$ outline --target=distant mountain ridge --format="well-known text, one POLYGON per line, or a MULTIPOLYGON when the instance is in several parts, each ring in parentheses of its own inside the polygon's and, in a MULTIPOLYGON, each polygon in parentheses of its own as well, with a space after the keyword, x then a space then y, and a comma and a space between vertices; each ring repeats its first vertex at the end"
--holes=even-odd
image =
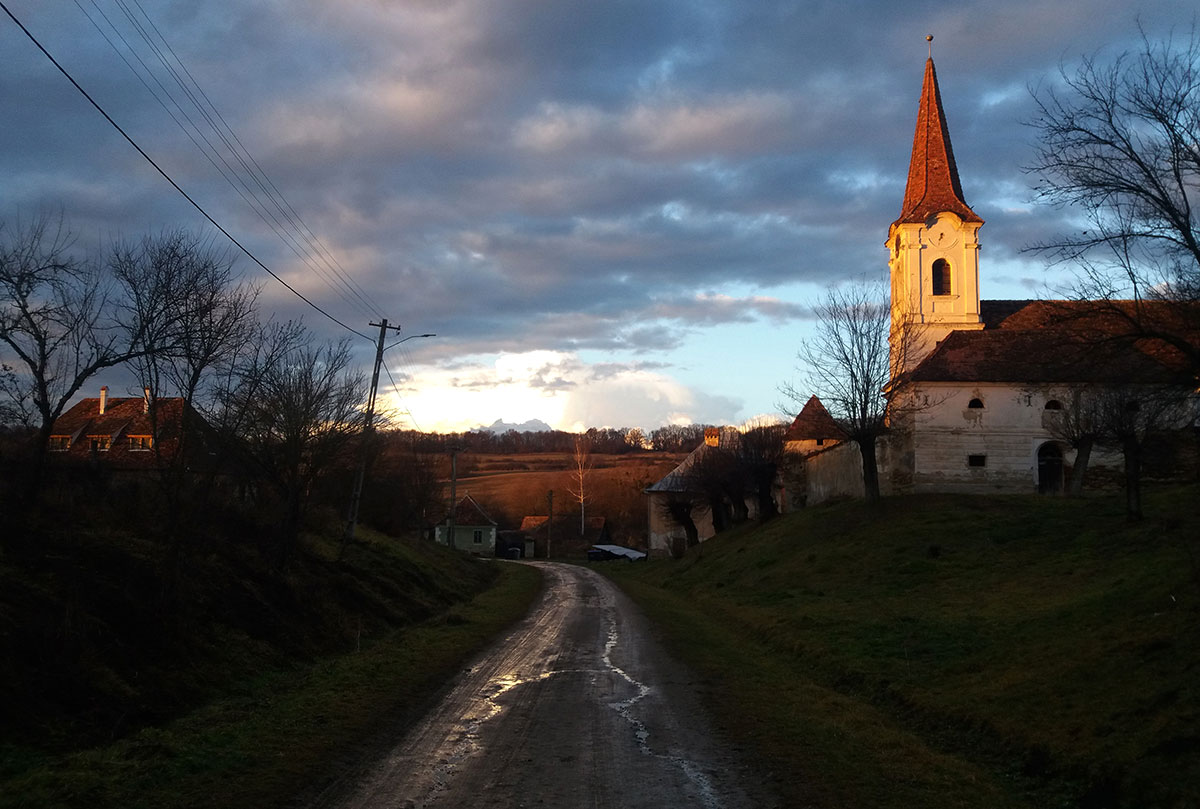
POLYGON ((509 431, 524 432, 549 432, 553 429, 546 423, 538 419, 533 419, 519 424, 505 422, 501 419, 497 419, 491 426, 481 426, 477 429, 495 434, 501 434, 509 431))

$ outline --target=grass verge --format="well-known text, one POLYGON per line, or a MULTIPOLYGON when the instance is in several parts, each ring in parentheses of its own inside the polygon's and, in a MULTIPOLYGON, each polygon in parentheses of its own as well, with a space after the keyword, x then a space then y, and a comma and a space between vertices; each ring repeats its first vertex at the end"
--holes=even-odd
POLYGON ((475 597, 426 622, 395 630, 364 643, 359 651, 262 671, 227 688, 222 696, 164 725, 144 728, 113 743, 58 756, 9 743, 0 754, 0 807, 145 807, 149 808, 283 806, 293 802, 298 792, 313 792, 335 778, 381 731, 417 717, 430 699, 470 656, 527 610, 541 584, 535 568, 499 563, 496 583, 475 597))
POLYGON ((891 499, 874 508, 856 502, 814 509, 717 537, 685 560, 605 567, 654 620, 675 653, 704 677, 707 699, 721 723, 769 766, 786 806, 955 807, 1187 807, 1200 805, 1200 591, 1196 486, 1153 493, 1144 522, 1126 524, 1119 503, 1038 498, 929 496, 891 499))

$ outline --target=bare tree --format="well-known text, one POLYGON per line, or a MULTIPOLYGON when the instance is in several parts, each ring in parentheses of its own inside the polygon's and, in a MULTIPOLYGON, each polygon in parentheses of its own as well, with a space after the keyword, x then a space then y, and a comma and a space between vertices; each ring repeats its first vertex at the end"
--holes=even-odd
POLYGON ((650 435, 650 439, 653 449, 668 452, 686 452, 693 448, 703 439, 704 429, 702 425, 690 424, 692 425, 667 425, 653 430, 650 435))
MULTIPOLYGON (((113 276, 126 291, 117 314, 126 331, 139 337, 129 364, 154 403, 171 394, 182 399, 178 432, 169 452, 163 452, 160 440, 152 443, 165 513, 154 523, 168 542, 164 588, 169 592, 179 579, 186 542, 206 504, 216 474, 226 459, 228 445, 215 446, 212 437, 195 435, 208 427, 193 415, 198 407, 211 406, 220 380, 225 379, 257 334, 255 287, 235 282, 230 254, 214 249, 210 240, 188 231, 178 230, 115 245, 109 263, 113 276), (197 467, 195 457, 204 457, 205 463, 197 467), (136 332, 134 326, 141 322, 147 325, 136 332)), ((160 407, 148 408, 153 434, 161 435, 160 407)))
POLYGON ((1186 391, 1174 386, 1123 385, 1106 387, 1097 392, 1094 406, 1098 414, 1100 430, 1099 442, 1120 448, 1124 463, 1124 485, 1126 497, 1126 516, 1132 520, 1139 520, 1142 516, 1141 484, 1145 445, 1148 438, 1158 433, 1188 423, 1188 399, 1186 391))
POLYGON ((592 448, 592 437, 590 432, 578 434, 575 438, 568 490, 574 501, 579 504, 580 514, 580 536, 584 536, 586 525, 586 505, 590 500, 590 494, 588 490, 588 483, 592 466, 591 452, 592 448))
POLYGON ((1076 450, 1076 458, 1072 467, 1068 490, 1072 497, 1081 497, 1086 474, 1089 466, 1092 451, 1104 433, 1099 391, 1095 388, 1077 386, 1071 389, 1067 402, 1060 409, 1044 411, 1043 424, 1052 435, 1076 450))
POLYGON ((156 397, 171 391, 192 407, 203 390, 206 375, 228 364, 257 333, 256 302, 259 288, 235 282, 233 261, 228 252, 216 250, 209 239, 187 231, 180 230, 116 246, 111 261, 114 275, 129 292, 125 308, 127 320, 152 324, 140 333, 140 350, 131 363, 144 387, 148 387, 156 397))
POLYGON ((276 567, 284 567, 292 556, 304 514, 307 495, 313 483, 347 455, 360 417, 360 407, 365 397, 365 380, 362 373, 350 370, 350 349, 345 341, 318 344, 312 334, 296 322, 264 326, 261 350, 255 361, 242 370, 230 403, 230 417, 258 469, 275 492, 281 510, 274 550, 276 567))
POLYGON ((32 400, 32 393, 28 386, 24 385, 12 366, 0 362, 0 426, 18 426, 31 427, 36 424, 36 413, 32 400))
POLYGON ((740 523, 748 520, 748 509, 746 505, 746 481, 735 454, 736 430, 722 430, 719 446, 703 445, 693 457, 684 477, 684 485, 711 515, 714 533, 725 531, 735 523, 740 523))
POLYGON ((38 428, 33 465, 26 482, 36 492, 53 423, 85 382, 100 371, 127 362, 141 350, 144 332, 153 326, 154 316, 144 311, 122 318, 115 316, 121 300, 99 261, 73 253, 73 238, 61 219, 42 214, 29 225, 7 228, 0 222, 0 344, 12 360, 8 363, 14 370, 9 402, 26 402, 27 414, 38 428))
POLYGON ((627 445, 631 448, 637 450, 647 449, 649 442, 644 433, 640 428, 635 427, 628 429, 625 433, 625 440, 627 445))
POLYGON ((669 550, 673 558, 681 558, 685 555, 686 549, 700 545, 698 528, 695 522, 696 517, 703 513, 706 505, 691 492, 671 492, 658 501, 658 508, 662 516, 684 529, 683 547, 674 542, 669 550))
POLYGON ((1189 388, 1177 384, 1130 381, 1073 387, 1066 403, 1060 410, 1047 411, 1044 423, 1050 433, 1077 450, 1068 491, 1073 497, 1081 494, 1092 451, 1096 447, 1112 448, 1121 452, 1123 458, 1127 516, 1131 519, 1141 519, 1141 480, 1145 446, 1148 439, 1163 436, 1189 425, 1194 400, 1189 388))
POLYGON ((1043 201, 1081 209, 1088 227, 1034 246, 1056 260, 1079 266, 1075 295, 1093 302, 1132 335, 1162 339, 1188 358, 1193 375, 1200 374, 1200 237, 1195 208, 1200 190, 1200 41, 1194 29, 1185 38, 1154 42, 1142 31, 1142 47, 1106 60, 1097 55, 1085 58, 1073 73, 1061 70, 1062 90, 1048 84, 1031 90, 1039 111, 1030 123, 1042 139, 1037 158, 1028 170, 1039 175, 1035 191, 1043 201))
POLYGON ((442 455, 419 451, 411 437, 395 431, 382 435, 380 456, 376 461, 374 473, 366 480, 366 492, 371 495, 363 498, 363 518, 379 529, 394 534, 416 530, 427 524, 433 514, 437 513, 442 502, 442 482, 450 473, 442 468, 442 455))
POLYGON ((816 394, 861 453, 864 488, 867 500, 879 500, 880 488, 876 448, 878 439, 887 432, 899 400, 890 393, 899 378, 899 370, 906 367, 906 346, 914 342, 914 331, 910 328, 897 329, 895 344, 889 347, 890 311, 885 290, 878 284, 860 282, 830 288, 823 302, 816 307, 817 321, 815 336, 803 341, 797 355, 798 369, 804 375, 805 388, 798 388, 787 382, 780 390, 791 402, 801 406, 812 394, 816 394))
POLYGON ((788 426, 778 423, 759 423, 744 429, 739 437, 735 451, 738 463, 747 482, 757 501, 758 520, 766 522, 779 514, 774 495, 775 484, 783 457, 784 435, 788 426))

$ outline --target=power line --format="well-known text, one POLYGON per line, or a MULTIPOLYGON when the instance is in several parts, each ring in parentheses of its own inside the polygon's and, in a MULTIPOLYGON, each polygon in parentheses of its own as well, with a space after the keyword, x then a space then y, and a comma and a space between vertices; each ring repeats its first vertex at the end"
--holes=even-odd
POLYGON ((0 0, 0 7, 27 37, 124 139, 176 190, 208 221, 230 240, 233 244, 262 269, 310 307, 331 321, 352 333, 370 341, 370 337, 347 325, 326 311, 289 284, 261 261, 219 223, 160 167, 104 109, 49 52, 12 12, 4 2, 0 0))
POLYGON ((224 147, 214 143, 114 22, 95 0, 91 0, 91 5, 140 66, 140 72, 80 1, 73 1, 119 57, 213 167, 268 228, 342 300, 362 312, 379 314, 364 291, 358 287, 273 184, 146 12, 134 1, 145 23, 138 19, 126 0, 114 0, 123 15, 166 73, 224 147), (179 111, 177 115, 163 96, 179 111), (225 157, 226 152, 237 166, 225 157))
POLYGON ((135 29, 158 56, 161 64, 165 67, 242 167, 296 232, 297 236, 307 244, 309 256, 304 260, 312 266, 310 258, 324 264, 326 269, 365 309, 381 316, 373 301, 345 270, 330 251, 303 221, 298 213, 269 178, 179 56, 138 0, 132 0, 142 17, 188 80, 184 81, 168 62, 129 9, 129 0, 116 0, 135 29), (194 95, 188 87, 196 89, 194 95))
MULTIPOLYGON (((383 367, 391 384, 393 395, 402 400, 403 400, 397 390, 398 386, 394 379, 385 359, 383 363, 383 367)), ((420 427, 415 418, 410 408, 406 406, 402 412, 407 414, 415 429, 419 432, 425 432, 420 427)))

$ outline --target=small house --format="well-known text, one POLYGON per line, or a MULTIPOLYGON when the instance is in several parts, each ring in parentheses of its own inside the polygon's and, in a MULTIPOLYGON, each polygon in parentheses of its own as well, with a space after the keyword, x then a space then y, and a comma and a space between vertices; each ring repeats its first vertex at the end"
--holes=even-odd
POLYGON ((473 554, 491 556, 495 555, 498 525, 471 495, 467 494, 458 503, 445 522, 436 526, 434 537, 436 543, 468 551, 473 554))

